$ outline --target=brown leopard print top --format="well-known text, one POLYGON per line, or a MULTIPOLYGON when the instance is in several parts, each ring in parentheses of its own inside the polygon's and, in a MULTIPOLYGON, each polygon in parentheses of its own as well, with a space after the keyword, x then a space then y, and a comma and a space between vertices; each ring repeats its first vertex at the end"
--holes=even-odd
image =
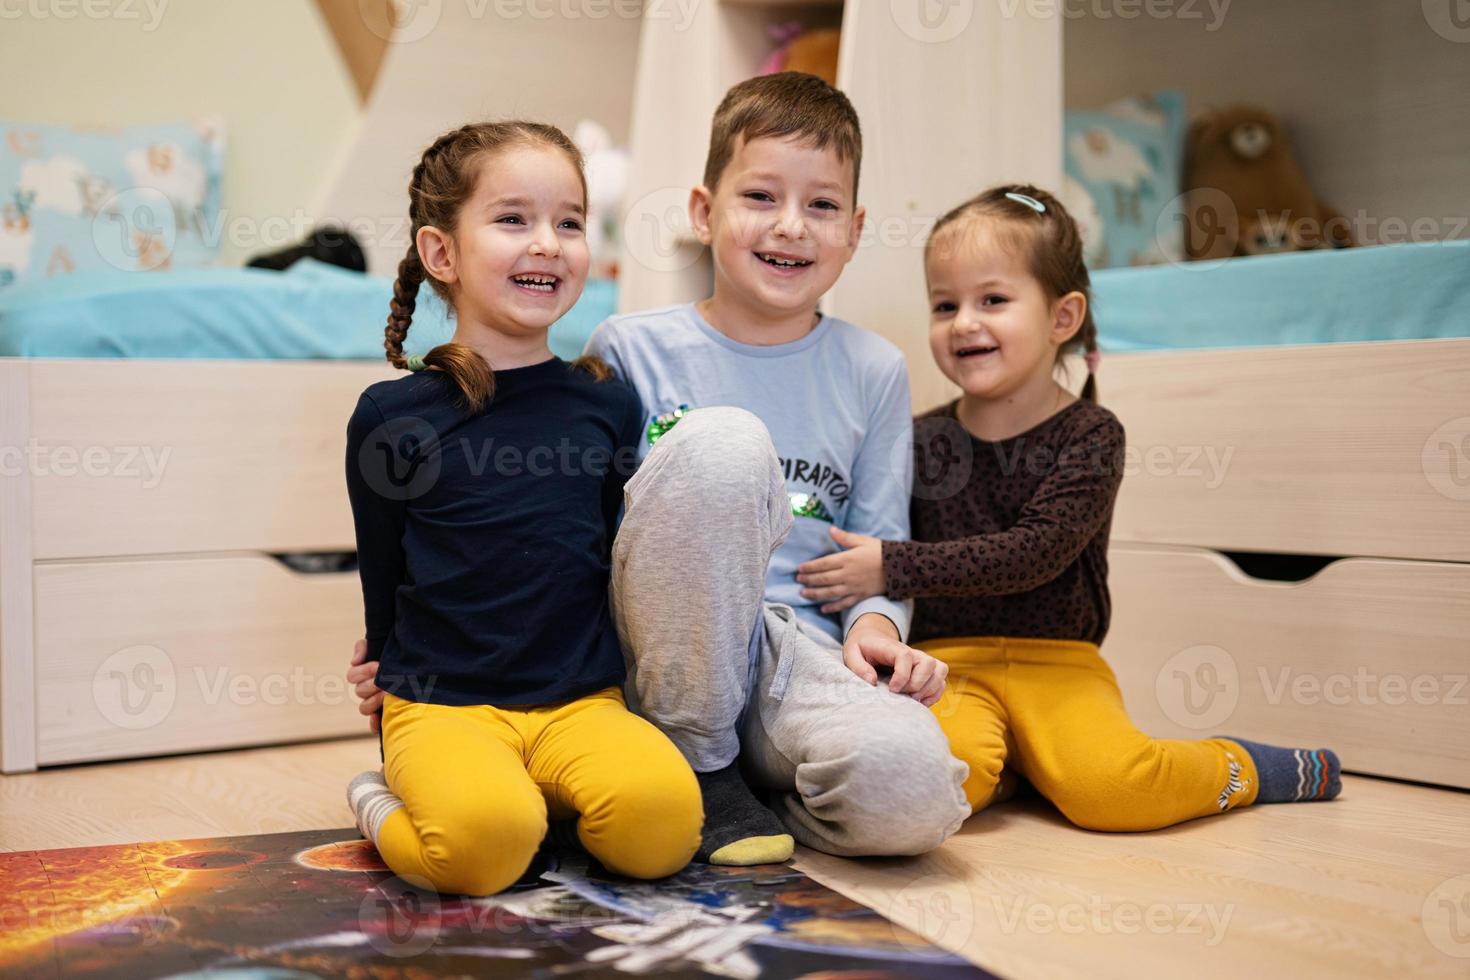
POLYGON ((1107 632, 1110 614, 1106 553, 1115 497, 1121 478, 1125 440, 1122 426, 1111 412, 1089 401, 1077 401, 1025 433, 995 443, 977 439, 963 429, 956 417, 956 401, 915 418, 915 472, 911 512, 913 541, 883 541, 883 562, 890 597, 917 599, 910 643, 939 637, 986 636, 1083 640, 1099 645, 1107 632))

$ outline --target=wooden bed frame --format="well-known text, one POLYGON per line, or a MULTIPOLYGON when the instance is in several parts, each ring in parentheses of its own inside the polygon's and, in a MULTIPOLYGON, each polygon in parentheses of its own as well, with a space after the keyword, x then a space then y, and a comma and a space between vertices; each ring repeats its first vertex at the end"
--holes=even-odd
MULTIPOLYGON (((1123 418, 1131 452, 1113 529, 1114 626, 1105 648, 1136 720, 1154 734, 1193 737, 1223 732, 1279 742, 1334 745, 1352 770, 1470 788, 1470 688, 1457 685, 1470 663, 1470 339, 1109 355, 1100 374, 1103 401, 1123 418), (1299 583, 1253 580, 1221 552, 1307 553, 1340 559, 1299 583)), ((0 459, 0 770, 16 773, 47 765, 356 734, 364 729, 341 677, 350 641, 362 628, 356 572, 302 574, 273 556, 353 550, 343 476, 346 420, 362 388, 395 372, 378 363, 0 360, 0 447, 33 447, 25 467, 0 459)))
POLYGON ((55 764, 354 734, 365 730, 341 677, 352 638, 361 633, 361 599, 355 571, 304 575, 272 556, 355 550, 343 473, 346 422, 363 388, 395 373, 385 364, 366 362, 255 362, 5 359, 0 361, 0 514, 0 770, 9 773, 55 764))
POLYGON ((1130 712, 1143 729, 1160 736, 1199 737, 1224 733, 1284 744, 1334 747, 1353 771, 1470 788, 1470 420, 1470 340, 1456 339, 1135 354, 1104 357, 1100 380, 1102 401, 1121 417, 1131 452, 1113 523, 1110 577, 1116 615, 1103 651, 1119 677, 1130 712), (1334 559, 1302 581, 1262 580, 1246 574, 1222 552, 1285 553, 1334 559))

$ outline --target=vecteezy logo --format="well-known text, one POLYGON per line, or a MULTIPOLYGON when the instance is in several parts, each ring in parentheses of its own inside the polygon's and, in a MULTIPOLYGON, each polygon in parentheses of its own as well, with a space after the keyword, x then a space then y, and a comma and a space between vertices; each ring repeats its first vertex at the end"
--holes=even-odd
POLYGON ((1449 41, 1460 43, 1470 42, 1470 0, 1422 0, 1422 9, 1426 22, 1436 34, 1449 41))
MULTIPOLYGON (((945 417, 928 417, 916 420, 913 431, 914 445, 914 471, 911 490, 913 497, 928 501, 952 499, 969 484, 974 464, 974 448, 970 435, 957 420, 945 417)), ((890 459, 892 472, 906 472, 908 468, 901 459, 890 459)), ((895 452, 908 448, 895 445, 895 452)))
POLYGON ((976 921, 973 898, 969 890, 954 878, 942 875, 928 875, 906 885, 893 899, 890 917, 895 924, 894 933, 899 944, 915 952, 932 953, 934 945, 953 949, 969 941, 976 921))
POLYGON ((425 420, 417 417, 405 417, 388 421, 373 430, 364 441, 359 452, 358 464, 364 480, 373 491, 386 499, 400 501, 415 499, 428 492, 435 485, 442 469, 442 458, 436 430, 425 420))
POLYGON ((426 36, 438 25, 442 12, 442 0, 393 0, 385 5, 379 0, 358 0, 359 17, 369 31, 381 39, 394 43, 406 43, 419 40, 426 36))
POLYGON ((907 36, 922 43, 944 43, 957 37, 969 26, 974 14, 974 0, 890 0, 890 12, 896 25, 907 36))
POLYGON ((1196 188, 1176 196, 1161 208, 1155 222, 1155 243, 1157 250, 1170 263, 1190 271, 1205 271, 1216 267, 1234 255, 1240 236, 1240 218, 1233 199, 1222 190, 1215 188, 1196 188))
POLYGON ((689 192, 685 187, 667 187, 657 189, 639 198, 630 205, 623 221, 622 233, 625 250, 631 261, 652 272, 671 273, 687 269, 700 259, 704 250, 689 225, 687 211, 689 192))
POLYGON ((1470 873, 1445 880, 1429 893, 1421 908, 1421 922, 1426 935, 1437 949, 1449 956, 1457 958, 1470 958, 1470 873))
POLYGON ((1470 501, 1470 416, 1463 416, 1445 423, 1435 430, 1426 441, 1422 450, 1421 461, 1426 480, 1439 493, 1449 499, 1457 501, 1470 501))
POLYGON ((396 876, 379 882, 364 896, 359 909, 359 929, 368 936, 369 945, 381 953, 395 957, 417 956, 427 951, 438 938, 442 926, 440 901, 431 883, 418 876, 396 876))
POLYGON ((1238 668, 1232 656, 1221 647, 1209 645, 1198 645, 1181 650, 1167 660, 1156 675, 1156 696, 1159 706, 1171 721, 1186 728, 1199 730, 1212 728, 1227 720, 1233 713, 1239 698, 1238 668))
POLYGON ((164 193, 154 188, 144 186, 131 188, 113 195, 100 206, 92 223, 93 243, 102 259, 115 268, 125 271, 151 271, 167 264, 174 251, 178 230, 174 205, 164 193))
POLYGON ((120 728, 131 730, 143 730, 157 725, 169 715, 175 702, 177 687, 175 668, 171 659, 161 648, 149 645, 136 645, 119 650, 105 659, 93 674, 93 702, 108 722, 120 728))

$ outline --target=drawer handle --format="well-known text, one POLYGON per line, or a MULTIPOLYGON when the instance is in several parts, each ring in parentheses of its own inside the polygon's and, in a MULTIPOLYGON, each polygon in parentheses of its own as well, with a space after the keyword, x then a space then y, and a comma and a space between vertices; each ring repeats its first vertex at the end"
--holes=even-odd
POLYGON ((358 571, 358 556, 356 551, 336 551, 334 552, 307 552, 271 553, 272 558, 299 574, 334 574, 358 571))
POLYGON ((1341 560, 1343 556, 1327 556, 1302 554, 1224 551, 1218 553, 1233 563, 1240 572, 1247 577, 1267 581, 1298 583, 1311 579, 1329 565, 1341 560))

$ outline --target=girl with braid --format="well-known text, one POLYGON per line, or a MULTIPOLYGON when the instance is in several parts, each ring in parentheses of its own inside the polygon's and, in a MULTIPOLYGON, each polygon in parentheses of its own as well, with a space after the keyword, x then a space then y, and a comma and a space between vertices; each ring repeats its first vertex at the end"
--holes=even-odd
POLYGON ((1087 270, 1077 225, 1054 196, 1029 185, 991 188, 938 220, 925 251, 932 353, 941 371, 963 391, 958 399, 916 419, 911 541, 886 541, 832 530, 843 551, 801 565, 802 594, 836 611, 875 593, 916 601, 912 643, 949 666, 949 685, 934 710, 956 756, 971 767, 964 790, 975 812, 1012 794, 1023 777, 1077 826, 1102 831, 1143 831, 1255 803, 1333 799, 1340 791, 1340 763, 1332 751, 1282 749, 1224 736, 1198 741, 1151 739, 1131 724, 1113 673, 1098 651, 1108 627, 1107 544, 1114 502, 1122 474, 1124 431, 1114 415, 1096 403, 1098 357, 1087 270), (1058 360, 1073 349, 1084 352, 1089 374, 1079 399, 1054 379, 1058 360))
POLYGON ((412 373, 365 390, 348 425, 347 481, 356 529, 369 658, 378 661, 377 685, 386 691, 380 722, 384 768, 354 778, 347 794, 359 827, 394 872, 420 887, 479 896, 506 889, 527 870, 553 819, 574 819, 581 844, 610 870, 641 879, 667 876, 682 868, 698 848, 703 817, 698 783, 683 756, 660 731, 628 710, 623 699, 624 661, 608 608, 609 555, 625 484, 635 465, 643 412, 636 395, 596 360, 561 361, 547 348, 548 329, 577 301, 587 276, 586 189, 579 152, 562 132, 552 126, 517 121, 463 126, 436 139, 415 167, 409 189, 412 242, 400 264, 384 340, 388 362, 412 373), (454 311, 454 337, 420 357, 403 354, 419 287, 426 280, 454 311))

